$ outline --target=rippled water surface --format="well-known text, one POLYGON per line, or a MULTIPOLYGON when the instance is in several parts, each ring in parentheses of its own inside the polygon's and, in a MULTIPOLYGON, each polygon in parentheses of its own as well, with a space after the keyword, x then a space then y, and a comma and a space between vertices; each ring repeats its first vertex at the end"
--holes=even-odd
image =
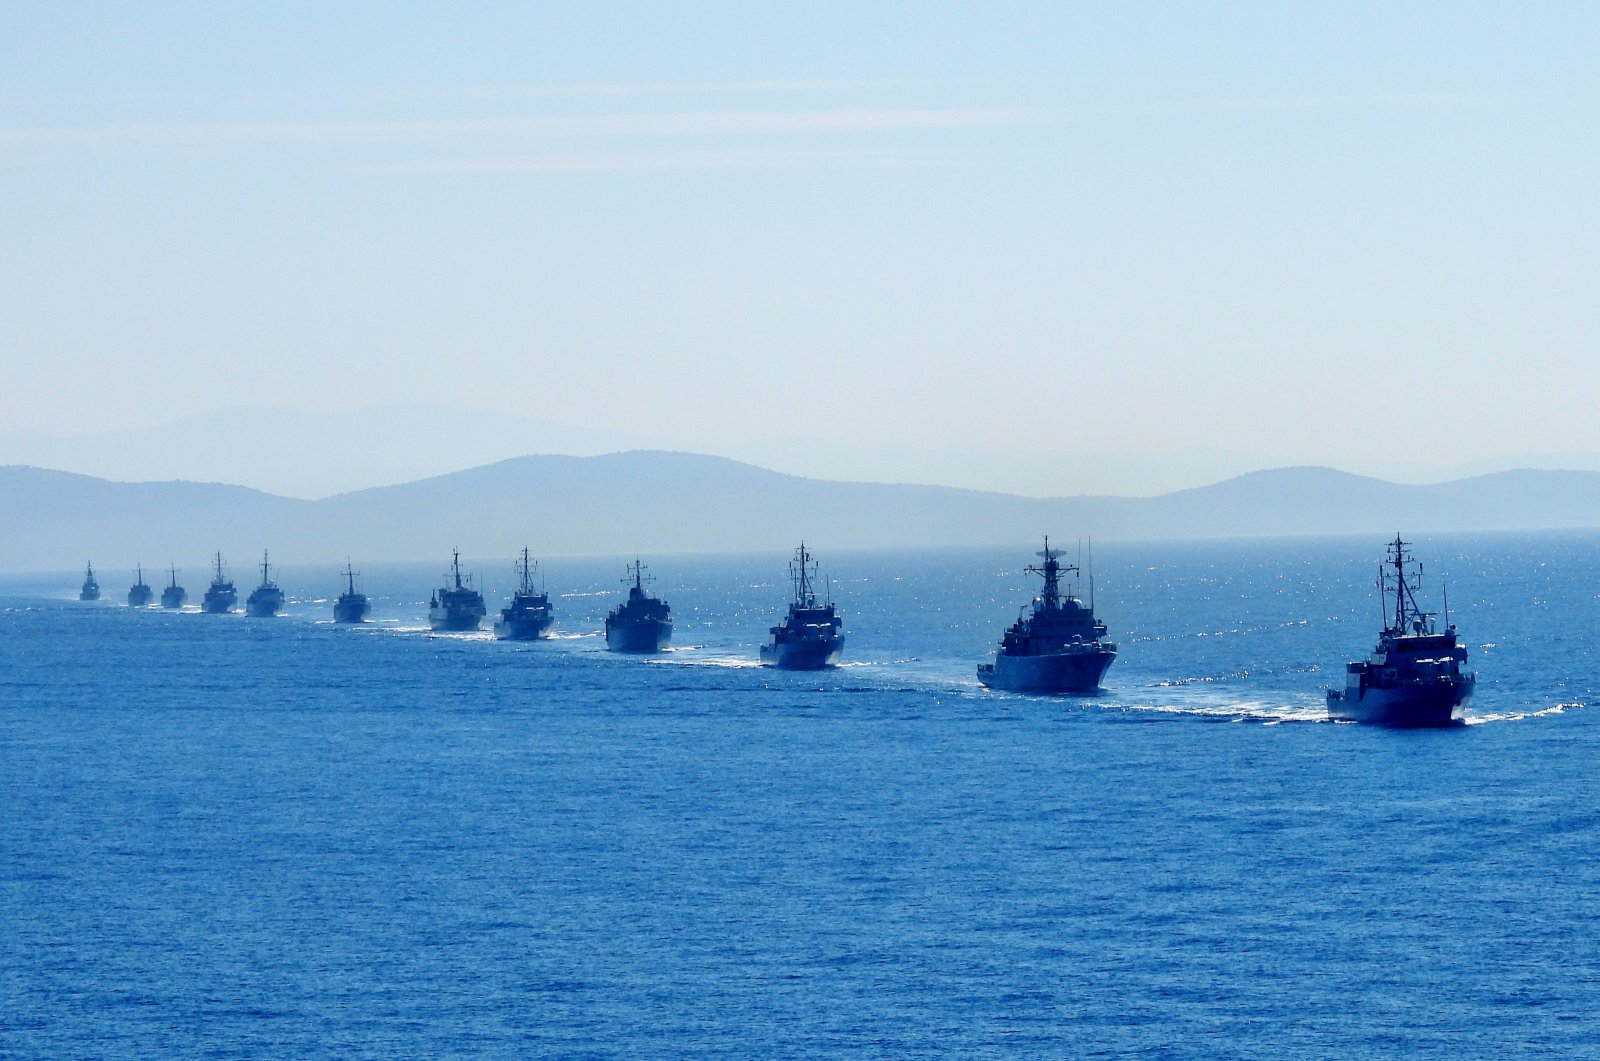
MULTIPOLYGON (((440 565, 369 568, 375 622, 356 630, 330 624, 336 567, 283 567, 287 614, 267 621, 78 604, 71 575, 0 581, 0 1056, 870 1056, 949 1055, 1564 1056, 1600 1053, 1600 835, 1596 804, 1600 536, 1418 538, 1434 602, 1442 576, 1480 681, 1468 728, 1408 734, 1319 721, 1323 687, 1369 648, 1380 620, 1372 587, 1381 539, 1095 547, 1095 604, 1122 650, 1099 697, 1029 697, 983 691, 972 673, 1032 591, 1028 549, 824 555, 846 623, 848 665, 824 674, 782 674, 752 664, 787 594, 783 555, 650 560, 677 617, 678 650, 652 661, 606 654, 596 631, 621 589, 622 561, 548 561, 560 638, 528 646, 426 632, 426 596, 440 565)), ((476 562, 496 609, 513 580, 507 559, 476 562)), ((94 557, 109 598, 125 592, 106 558, 94 557)))

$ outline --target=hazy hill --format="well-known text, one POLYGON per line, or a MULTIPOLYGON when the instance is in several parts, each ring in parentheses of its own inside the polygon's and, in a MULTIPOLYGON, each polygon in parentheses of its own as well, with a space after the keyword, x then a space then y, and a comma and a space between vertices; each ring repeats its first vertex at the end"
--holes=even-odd
POLYGON ((544 555, 646 553, 786 548, 801 537, 827 548, 1018 543, 1048 532, 1064 540, 1089 535, 1103 541, 1122 539, 1600 527, 1600 472, 1509 471, 1431 486, 1405 486, 1316 467, 1256 472, 1210 486, 1149 498, 1081 497, 1042 500, 940 487, 835 482, 788 476, 722 458, 680 453, 637 451, 596 457, 529 456, 412 482, 306 502, 234 486, 185 482, 123 483, 27 467, 0 467, 0 571, 68 569, 92 558, 110 571, 139 559, 154 570, 171 558, 194 569, 218 549, 242 572, 268 547, 281 560, 331 561, 350 555, 364 561, 442 558, 455 546, 470 556, 510 555, 526 543, 544 555))

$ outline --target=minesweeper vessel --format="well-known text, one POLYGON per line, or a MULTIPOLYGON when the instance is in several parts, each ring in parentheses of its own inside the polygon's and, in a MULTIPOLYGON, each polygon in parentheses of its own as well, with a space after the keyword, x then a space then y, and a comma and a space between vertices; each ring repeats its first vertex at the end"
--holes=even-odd
POLYGON ((672 625, 669 605, 665 601, 644 594, 643 583, 648 580, 642 576, 643 566, 636 558, 635 564, 629 566, 632 582, 627 599, 608 614, 605 624, 606 647, 612 651, 636 653, 650 653, 662 651, 670 646, 672 625))
POLYGON ((819 604, 814 587, 818 566, 802 542, 789 566, 794 595, 783 623, 769 628, 773 641, 760 647, 760 659, 763 664, 794 670, 817 670, 838 664, 844 645, 840 619, 833 603, 819 604))
POLYGON ((1059 551, 1051 548, 1046 536, 1044 550, 1036 554, 1044 560, 1043 566, 1029 566, 1024 571, 1044 577, 1043 593, 1031 601, 1031 612, 1025 613, 1005 632, 993 663, 978 666, 978 680, 987 687, 1011 691, 1057 693, 1087 693, 1096 690, 1118 652, 1115 644, 1105 640, 1106 626, 1095 618, 1092 601, 1087 605, 1069 590, 1063 594, 1059 586, 1062 572, 1081 573, 1077 565, 1062 565, 1059 551))
POLYGON ((86 576, 80 590, 79 601, 95 601, 100 599, 101 594, 100 587, 95 577, 92 567, 92 563, 87 563, 86 568, 86 576))
POLYGON ((233 582, 226 577, 222 560, 219 552, 215 555, 214 570, 214 577, 202 599, 202 611, 209 614, 225 614, 232 611, 237 602, 237 592, 233 582))
POLYGON ((470 586, 471 575, 464 582, 459 567, 459 550, 453 550, 452 574, 453 586, 448 584, 435 591, 430 601, 429 621, 432 631, 465 632, 478 630, 487 612, 482 595, 470 586))
POLYGON ((144 582, 142 571, 142 564, 136 564, 136 583, 129 589, 127 597, 128 605, 136 608, 148 606, 154 597, 153 588, 144 582))
POLYGON ((1370 658, 1347 663, 1345 689, 1327 689, 1327 712, 1330 719, 1408 728, 1457 726, 1464 724, 1463 707, 1475 688, 1475 674, 1463 670, 1468 656, 1449 620, 1446 599, 1444 632, 1435 632, 1435 614, 1420 610, 1414 594, 1420 587, 1421 565, 1408 577, 1405 566, 1414 560, 1399 535, 1387 547, 1387 555, 1378 580, 1384 624, 1370 658), (1392 622, 1388 604, 1391 590, 1394 594, 1392 622))
POLYGON ((364 623, 370 610, 370 603, 367 596, 356 591, 354 584, 354 573, 351 565, 347 560, 347 588, 337 599, 334 606, 334 622, 339 623, 364 623))
POLYGON ((271 579, 267 553, 264 549, 261 567, 262 575, 262 583, 249 594, 246 603, 246 615, 253 617, 273 617, 282 609, 285 599, 283 592, 271 579))
POLYGON ((548 637, 553 621, 553 615, 548 594, 542 587, 535 591, 531 573, 538 568, 537 562, 530 562, 529 550, 525 547, 516 568, 519 574, 519 585, 507 607, 502 610, 493 627, 496 638, 515 640, 534 640, 548 637))
POLYGON ((161 607, 168 609, 180 609, 186 600, 186 589, 176 583, 176 567, 170 566, 171 578, 169 586, 164 589, 161 596, 161 607))

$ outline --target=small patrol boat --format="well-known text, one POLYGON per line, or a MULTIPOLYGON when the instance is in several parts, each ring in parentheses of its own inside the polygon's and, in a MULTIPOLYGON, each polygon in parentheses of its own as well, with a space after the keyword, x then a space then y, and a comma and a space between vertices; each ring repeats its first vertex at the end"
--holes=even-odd
POLYGON ((202 611, 209 614, 225 614, 232 611, 237 602, 237 591, 232 581, 226 577, 222 560, 219 551, 214 558, 214 577, 202 599, 202 611))
POLYGON ((1475 674, 1464 670, 1468 654, 1449 621, 1446 597, 1444 631, 1435 631, 1435 613, 1425 612, 1417 604, 1415 593, 1420 588, 1421 565, 1409 576, 1405 566, 1414 560, 1399 535, 1387 547, 1377 583, 1383 607, 1384 625, 1372 654, 1366 659, 1347 663, 1345 689, 1327 689, 1327 712, 1330 719, 1406 728, 1463 726, 1465 704, 1475 688, 1475 674), (1389 609, 1389 595, 1394 593, 1392 618, 1389 609))
POLYGON ((643 583, 648 580, 642 576, 643 566, 637 559, 628 569, 632 577, 628 598, 608 614, 605 624, 606 647, 612 651, 635 653, 652 653, 662 651, 670 646, 672 627, 670 607, 664 600, 644 594, 643 583))
POLYGON ((802 542, 790 564, 790 573, 794 595, 783 623, 769 628, 773 641, 760 647, 760 659, 763 664, 794 670, 817 670, 838 664, 844 645, 840 619, 833 603, 819 604, 814 587, 818 565, 802 542))
POLYGON ((1094 616, 1092 601, 1087 605, 1069 590, 1064 594, 1059 586, 1062 573, 1080 573, 1079 567, 1060 563, 1061 552, 1050 547, 1046 536, 1044 550, 1036 554, 1044 560, 1043 566, 1030 565, 1025 572, 1043 576, 1043 592, 1031 602, 1031 612, 1024 614, 1006 631, 992 664, 979 665, 976 676, 985 687, 1014 691, 1054 693, 1090 693, 1098 688, 1104 674, 1117 656, 1117 645, 1104 639, 1107 627, 1094 616))
POLYGON ((186 600, 186 591, 184 587, 178 585, 176 581, 176 568, 174 564, 170 568, 170 585, 163 590, 160 603, 163 608, 170 609, 180 609, 186 600))
POLYGON ((364 623, 370 610, 370 603, 367 596, 356 591, 353 580, 354 576, 351 565, 347 560, 347 588, 337 599, 334 606, 334 622, 339 623, 364 623))
POLYGON ((262 575, 262 583, 249 594, 246 603, 246 615, 253 617, 273 617, 283 608, 285 598, 281 589, 271 580, 267 553, 264 549, 261 567, 262 575))
POLYGON ((502 610, 493 627, 496 638, 515 640, 534 640, 547 637, 554 618, 548 595, 542 587, 536 591, 531 576, 538 565, 530 560, 526 546, 516 567, 519 574, 519 585, 507 607, 502 610))
POLYGON ((434 592, 430 600, 429 621, 431 629, 436 631, 457 632, 477 631, 487 612, 482 595, 470 586, 471 575, 464 582, 459 567, 459 550, 454 550, 452 563, 453 585, 447 584, 434 592))
POLYGON ((127 600, 129 607, 147 607, 154 598, 154 590, 145 583, 142 574, 142 563, 136 566, 136 582, 128 591, 127 600))
POLYGON ((95 601, 100 599, 101 594, 100 587, 95 577, 92 567, 92 563, 87 563, 85 579, 81 587, 79 597, 79 601, 95 601))

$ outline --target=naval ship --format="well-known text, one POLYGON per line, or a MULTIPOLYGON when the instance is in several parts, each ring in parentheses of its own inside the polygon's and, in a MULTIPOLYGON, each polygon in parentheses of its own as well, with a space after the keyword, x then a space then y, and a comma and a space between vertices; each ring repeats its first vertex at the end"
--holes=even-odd
POLYGON ((171 579, 169 586, 164 589, 161 596, 161 607, 168 609, 180 609, 186 599, 186 589, 176 584, 176 567, 170 565, 171 579))
POLYGON ((237 593, 233 583, 225 575, 222 560, 218 551, 214 564, 214 577, 202 600, 202 611, 209 614, 223 614, 231 612, 237 602, 237 593))
POLYGON ((832 666, 838 663, 844 644, 840 621, 833 602, 818 604, 813 582, 817 573, 817 564, 802 542, 790 567, 794 596, 783 624, 771 627, 772 643, 760 646, 761 663, 785 669, 814 670, 832 666))
MULTIPOLYGON (((459 550, 454 550, 452 568, 454 586, 447 585, 435 591, 430 601, 429 620, 431 629, 438 631, 460 632, 477 630, 487 611, 481 594, 464 583, 459 567, 459 550)), ((466 582, 472 581, 469 574, 466 582)))
POLYGON ((91 562, 86 567, 86 576, 80 590, 79 601, 95 601, 100 599, 101 594, 99 584, 95 578, 91 562))
POLYGON ((353 580, 354 576, 351 565, 347 560, 347 588, 337 599, 334 606, 334 622, 339 623, 364 623, 371 607, 367 596, 356 591, 353 580))
POLYGON ((520 562, 516 567, 520 575, 519 585, 508 606, 501 610, 499 619, 494 623, 494 634, 498 639, 533 640, 547 637, 554 618, 548 595, 542 588, 536 592, 531 577, 532 570, 537 568, 537 562, 530 563, 529 552, 525 546, 520 562))
POLYGON ((136 582, 128 591, 127 600, 130 607, 144 607, 149 605, 155 595, 152 588, 144 582, 142 574, 142 563, 136 567, 136 582))
POLYGON ((1327 712, 1330 719, 1400 727, 1450 727, 1464 724, 1463 707, 1475 688, 1475 674, 1463 670, 1468 655, 1465 646, 1458 643, 1455 627, 1449 623, 1446 599, 1444 632, 1435 632, 1435 614, 1420 610, 1414 594, 1420 586, 1421 566, 1409 577, 1405 568, 1413 559, 1399 535, 1388 545, 1378 581, 1384 624, 1370 658, 1347 663, 1345 689, 1327 689, 1327 712), (1389 592, 1394 593, 1392 618, 1389 611, 1389 592))
POLYGON ((643 589, 642 564, 637 560, 628 567, 633 579, 628 598, 607 615, 605 626, 607 648, 612 651, 639 653, 654 653, 669 647, 672 633, 672 622, 669 605, 658 598, 646 596, 643 589))
POLYGON ((1116 644, 1103 640, 1107 627, 1094 616, 1092 602, 1087 606, 1069 591, 1063 595, 1059 587, 1062 572, 1080 573, 1078 566, 1060 564, 1061 552, 1050 547, 1046 536, 1044 550, 1036 554, 1044 560, 1043 567, 1030 565, 1025 572, 1041 575, 1045 581, 1042 594, 1031 601, 1031 613, 1022 615, 1005 633, 993 663, 980 665, 976 673, 981 683, 990 688, 1027 692, 1088 693, 1098 689, 1102 677, 1117 656, 1116 644))
POLYGON ((253 617, 273 617, 283 608, 285 598, 283 592, 270 577, 267 553, 264 549, 261 569, 263 582, 249 594, 246 603, 246 615, 253 617))

